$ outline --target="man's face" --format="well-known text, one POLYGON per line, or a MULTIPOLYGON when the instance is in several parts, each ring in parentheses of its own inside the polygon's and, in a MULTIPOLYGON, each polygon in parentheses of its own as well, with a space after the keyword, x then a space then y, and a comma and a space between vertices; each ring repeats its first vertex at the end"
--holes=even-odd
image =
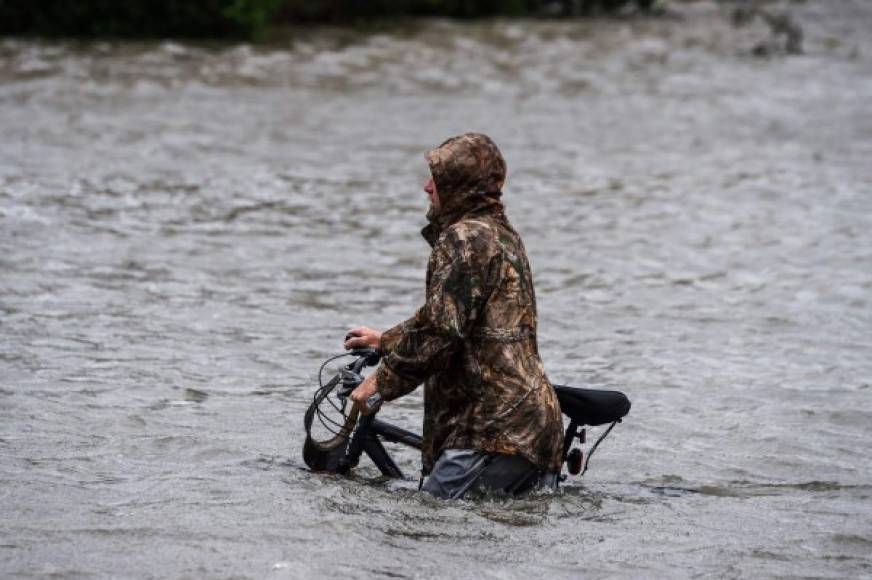
POLYGON ((427 182, 424 187, 424 191, 428 194, 432 206, 437 212, 441 206, 439 197, 436 188, 434 178, 433 180, 432 175, 427 182))

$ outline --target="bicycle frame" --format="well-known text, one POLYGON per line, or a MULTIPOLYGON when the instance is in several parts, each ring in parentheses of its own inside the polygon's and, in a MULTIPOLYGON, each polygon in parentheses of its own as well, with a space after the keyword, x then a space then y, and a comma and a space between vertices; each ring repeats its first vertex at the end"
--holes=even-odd
POLYGON ((403 474, 386 450, 380 438, 390 442, 399 443, 420 450, 422 446, 422 439, 419 435, 377 419, 374 414, 362 416, 358 421, 358 425, 351 439, 345 456, 339 463, 339 472, 345 474, 352 468, 356 466, 362 453, 366 453, 384 476, 395 478, 404 478, 403 474))

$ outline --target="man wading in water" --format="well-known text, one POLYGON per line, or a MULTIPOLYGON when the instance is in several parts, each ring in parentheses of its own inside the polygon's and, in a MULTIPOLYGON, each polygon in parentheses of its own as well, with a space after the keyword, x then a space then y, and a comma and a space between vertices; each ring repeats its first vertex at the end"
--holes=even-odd
POLYGON ((432 177, 424 187, 431 201, 423 236, 432 247, 426 278, 426 302, 410 319, 382 333, 365 327, 351 329, 344 345, 346 349, 372 347, 383 355, 381 366, 351 393, 351 399, 365 412, 369 412, 366 401, 377 392, 387 402, 410 392, 424 382, 423 471, 429 476, 422 489, 440 498, 458 498, 470 491, 497 491, 517 493, 536 488, 555 488, 561 464, 562 422, 559 404, 539 358, 536 335, 537 317, 531 272, 522 241, 505 216, 501 195, 507 164, 493 141, 483 134, 469 133, 450 139, 426 155, 432 177))

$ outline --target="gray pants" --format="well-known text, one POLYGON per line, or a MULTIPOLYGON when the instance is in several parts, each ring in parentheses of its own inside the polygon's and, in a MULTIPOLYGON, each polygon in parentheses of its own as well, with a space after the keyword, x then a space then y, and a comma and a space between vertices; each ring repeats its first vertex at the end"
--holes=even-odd
POLYGON ((544 473, 538 468, 522 456, 485 453, 469 449, 448 449, 441 454, 422 489, 438 498, 451 499, 461 498, 468 493, 497 493, 514 495, 537 489, 557 489, 558 473, 544 473))

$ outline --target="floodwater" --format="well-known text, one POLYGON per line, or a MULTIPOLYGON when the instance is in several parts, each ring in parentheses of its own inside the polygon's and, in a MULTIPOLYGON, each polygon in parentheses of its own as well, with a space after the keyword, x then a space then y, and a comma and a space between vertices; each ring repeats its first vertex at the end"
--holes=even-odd
MULTIPOLYGON (((0 576, 17 578, 162 577, 213 578, 872 577, 872 36, 872 5, 863 0, 790 4, 805 29, 805 55, 753 56, 770 35, 764 22, 734 30, 727 11, 707 2, 676 5, 672 17, 571 22, 428 23, 366 32, 308 30, 265 46, 157 42, 129 44, 0 40, 0 576), (584 479, 570 478, 556 496, 512 501, 440 502, 415 493, 418 459, 412 450, 395 450, 408 481, 384 482, 366 461, 352 480, 311 474, 302 463, 303 417, 321 360, 338 352, 345 329, 360 323, 383 328, 408 316, 421 300, 428 247, 418 235, 426 208, 423 151, 466 129, 488 132, 504 150, 510 173, 505 195, 510 219, 525 238, 537 283, 541 353, 553 382, 623 389, 634 401, 631 413, 598 450, 584 479)), ((383 416, 411 429, 420 423, 420 393, 386 406, 383 416)))

